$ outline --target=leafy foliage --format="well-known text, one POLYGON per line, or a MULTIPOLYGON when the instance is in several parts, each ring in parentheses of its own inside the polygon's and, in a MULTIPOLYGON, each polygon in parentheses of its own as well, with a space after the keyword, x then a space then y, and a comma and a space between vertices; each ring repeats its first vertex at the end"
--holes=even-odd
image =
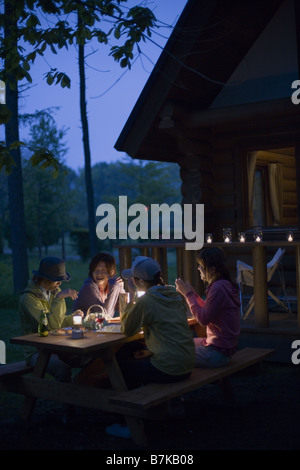
MULTIPOLYGON (((30 74, 31 68, 38 57, 42 57, 49 48, 54 55, 60 50, 74 44, 83 45, 95 39, 99 42, 107 45, 111 37, 124 43, 110 46, 110 54, 121 66, 130 68, 133 55, 134 47, 141 41, 151 36, 151 29, 156 27, 156 19, 150 9, 138 6, 129 9, 126 5, 126 0, 78 0, 74 1, 66 0, 12 0, 4 2, 6 10, 0 14, 0 29, 7 34, 0 34, 0 57, 6 65, 0 72, 0 78, 11 90, 16 89, 16 84, 24 80, 31 83, 32 79, 30 74)), ((41 148, 32 157, 32 164, 47 168, 52 166, 54 176, 59 170, 59 166, 49 151, 41 148)), ((71 79, 66 73, 55 68, 51 68, 45 75, 46 82, 50 85, 54 84, 66 88, 71 88, 71 79)), ((0 152, 0 167, 10 174, 14 164, 13 157, 9 155, 10 149, 5 149, 2 142, 0 152)), ((0 123, 6 122, 10 115, 6 114, 0 117, 0 123)))
MULTIPOLYGON (((127 196, 128 205, 138 202, 147 206, 155 203, 160 204, 164 202, 170 205, 177 202, 181 203, 181 190, 180 192, 181 181, 179 173, 179 166, 175 164, 167 163, 136 161, 127 158, 123 161, 119 161, 112 163, 107 163, 103 162, 95 164, 92 169, 94 191, 95 207, 103 203, 109 203, 117 207, 119 203, 119 196, 123 195, 127 196)), ((86 214, 85 207, 86 207, 84 183, 84 171, 80 169, 76 182, 76 216, 78 226, 87 226, 86 214)))
POLYGON ((30 248, 37 246, 46 247, 56 242, 61 235, 62 230, 69 230, 71 225, 69 214, 73 201, 72 195, 73 191, 71 186, 72 182, 71 176, 72 172, 63 166, 63 158, 67 150, 63 140, 67 129, 58 129, 50 109, 33 115, 25 115, 22 119, 26 124, 30 123, 30 129, 29 133, 30 139, 27 143, 27 154, 29 149, 33 152, 32 156, 24 159, 23 169, 24 191, 24 197, 27 231, 27 241, 30 248))
MULTIPOLYGON (((0 56, 5 62, 5 68, 0 73, 0 77, 5 83, 9 83, 12 76, 19 81, 25 79, 31 83, 30 69, 38 56, 43 56, 48 47, 55 55, 59 49, 66 48, 73 44, 85 44, 95 38, 98 42, 106 44, 111 36, 118 40, 124 39, 124 43, 120 45, 112 45, 110 54, 120 63, 121 67, 130 67, 134 48, 139 42, 151 36, 151 29, 156 26, 156 18, 150 9, 138 6, 129 9, 123 6, 127 2, 123 0, 73 1, 64 0, 60 1, 41 0, 34 2, 30 0, 13 0, 6 3, 6 11, 0 15, 0 27, 9 29, 12 18, 17 18, 19 27, 11 30, 7 38, 0 37, 0 56), (12 45, 21 41, 16 51, 12 45), (105 28, 108 21, 113 25, 109 29, 105 28), (45 18, 44 23, 41 18, 45 18)), ((47 84, 59 84, 63 87, 71 87, 71 81, 65 73, 53 69, 46 74, 47 84)))
POLYGON ((0 141, 0 171, 4 168, 6 174, 8 175, 12 172, 12 167, 15 166, 15 162, 8 149, 4 141, 0 141))

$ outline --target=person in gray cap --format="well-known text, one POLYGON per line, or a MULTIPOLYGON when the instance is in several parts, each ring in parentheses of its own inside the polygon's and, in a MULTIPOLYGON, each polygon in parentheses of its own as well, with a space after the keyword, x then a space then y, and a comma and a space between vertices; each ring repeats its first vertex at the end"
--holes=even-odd
MULTIPOLYGON (((24 335, 37 332, 40 318, 42 311, 45 311, 50 329, 55 329, 63 327, 72 326, 73 322, 72 315, 66 315, 67 310, 65 300, 68 296, 73 300, 77 298, 78 292, 70 288, 60 290, 61 281, 70 281, 70 276, 65 269, 65 262, 59 258, 55 257, 46 257, 40 261, 38 270, 33 270, 33 277, 28 282, 27 286, 20 296, 19 305, 19 310, 22 328, 24 335)), ((58 381, 71 382, 71 367, 57 357, 54 353, 50 359, 46 372, 54 376, 58 381)), ((26 362, 33 367, 36 363, 38 354, 35 348, 28 346, 24 346, 23 349, 26 362)))
POLYGON ((183 380, 189 376, 194 366, 195 360, 195 351, 192 332, 188 325, 186 307, 182 297, 173 286, 164 285, 161 275, 161 269, 157 261, 148 257, 138 256, 130 269, 122 271, 122 277, 128 281, 131 299, 122 316, 121 323, 121 330, 126 336, 131 336, 143 329, 145 342, 147 349, 134 354, 130 353, 130 342, 118 351, 116 356, 128 387, 131 388, 152 382, 163 383, 169 383, 183 380), (146 293, 138 298, 134 297, 134 290, 144 291, 146 293), (129 350, 128 355, 125 350, 129 350))

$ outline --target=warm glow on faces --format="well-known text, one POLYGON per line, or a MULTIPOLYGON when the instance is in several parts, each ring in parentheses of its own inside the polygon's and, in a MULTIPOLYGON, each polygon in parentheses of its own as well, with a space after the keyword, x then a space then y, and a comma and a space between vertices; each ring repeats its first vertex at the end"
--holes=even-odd
POLYGON ((53 291, 60 287, 61 283, 61 281, 52 281, 45 279, 44 278, 40 284, 40 285, 46 289, 46 290, 53 291))
POLYGON ((110 278, 109 274, 107 270, 105 262, 102 261, 98 263, 98 264, 93 272, 92 276, 95 283, 97 283, 99 287, 105 288, 107 286, 109 278, 110 278))
POLYGON ((216 272, 215 267, 213 267, 206 269, 202 264, 198 264, 198 269, 200 273, 201 280, 206 282, 209 283, 213 282, 216 276, 216 272))
POLYGON ((137 278, 133 278, 133 281, 135 285, 137 288, 138 293, 138 297, 140 297, 146 290, 146 286, 144 282, 144 280, 137 278), (140 295, 139 292, 142 292, 140 295))
POLYGON ((200 273, 200 277, 202 281, 206 281, 206 273, 203 265, 199 264, 198 267, 198 269, 200 273))

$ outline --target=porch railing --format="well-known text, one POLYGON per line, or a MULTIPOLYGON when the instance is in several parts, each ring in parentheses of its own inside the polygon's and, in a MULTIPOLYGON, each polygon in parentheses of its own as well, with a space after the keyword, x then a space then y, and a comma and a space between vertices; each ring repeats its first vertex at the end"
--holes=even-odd
MULTIPOLYGON (((293 249, 295 257, 295 283, 297 303, 297 325, 300 330, 300 241, 264 241, 259 243, 253 242, 247 242, 243 243, 237 242, 227 243, 221 242, 205 243, 204 246, 218 246, 223 248, 228 254, 227 258, 232 260, 231 270, 235 270, 235 261, 245 250, 251 257, 254 275, 254 323, 257 328, 264 328, 269 327, 268 296, 267 291, 267 266, 266 254, 268 249, 281 247, 293 249)), ((149 243, 116 245, 115 246, 119 251, 119 260, 120 272, 125 269, 131 266, 132 262, 137 255, 149 256, 158 261, 162 269, 162 274, 165 282, 170 282, 170 257, 172 255, 175 273, 175 278, 179 277, 190 282, 198 292, 202 293, 203 289, 196 263, 196 251, 190 250, 186 250, 184 242, 153 242, 149 243)))

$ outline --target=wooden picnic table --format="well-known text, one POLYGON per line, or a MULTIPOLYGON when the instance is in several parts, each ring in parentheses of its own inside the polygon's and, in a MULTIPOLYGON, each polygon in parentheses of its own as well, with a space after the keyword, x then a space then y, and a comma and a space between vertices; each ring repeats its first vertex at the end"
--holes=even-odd
MULTIPOLYGON (((2 366, 0 370, 0 388, 6 391, 25 395, 22 411, 22 417, 25 421, 30 418, 36 398, 41 398, 77 406, 106 411, 123 415, 135 444, 147 448, 149 444, 144 428, 144 419, 162 419, 166 414, 170 400, 210 383, 218 383, 225 397, 233 398, 228 378, 241 370, 262 362, 275 351, 264 348, 245 348, 238 351, 233 357, 229 364, 223 367, 211 369, 194 368, 190 377, 183 381, 172 384, 156 384, 152 383, 128 391, 125 381, 115 357, 115 353, 119 346, 127 342, 143 338, 143 331, 132 337, 127 337, 120 333, 104 333, 88 331, 82 339, 74 339, 69 335, 56 335, 50 334, 46 337, 40 337, 38 333, 23 336, 15 337, 10 340, 12 344, 27 345, 36 347, 39 353, 37 363, 33 370, 24 363, 10 364, 2 366), (87 355, 103 359, 112 387, 108 388, 100 388, 74 383, 59 382, 44 376, 51 353, 87 355)), ((202 335, 203 331, 195 319, 191 317, 187 320, 197 336, 202 335)))
MULTIPOLYGON (((10 342, 14 344, 34 346, 39 352, 36 365, 31 376, 23 377, 24 387, 25 398, 22 411, 22 418, 27 421, 31 416, 36 398, 40 397, 68 404, 84 406, 89 402, 89 407, 111 411, 115 411, 108 404, 109 395, 115 391, 126 391, 127 387, 115 356, 116 347, 126 342, 143 338, 142 332, 132 337, 127 337, 120 333, 104 333, 93 331, 86 331, 82 339, 73 339, 71 335, 57 335, 49 333, 48 337, 40 337, 37 333, 11 338, 10 342), (91 356, 102 359, 112 385, 112 391, 105 389, 80 386, 72 383, 64 383, 45 379, 45 373, 51 354, 62 354, 69 355, 91 356)), ((134 440, 141 445, 145 445, 147 439, 144 433, 142 421, 135 417, 125 415, 126 422, 134 440)))
MULTIPOLYGON (((119 346, 127 342, 142 339, 144 335, 142 331, 133 336, 128 337, 120 333, 101 333, 101 331, 86 331, 82 339, 73 339, 71 335, 58 335, 49 333, 48 337, 40 337, 37 333, 11 338, 10 342, 14 344, 34 346, 38 351, 38 359, 32 374, 18 378, 18 392, 25 395, 22 411, 22 418, 27 421, 30 417, 37 397, 73 405, 82 406, 123 414, 134 441, 139 445, 147 446, 147 438, 144 432, 143 422, 139 416, 132 416, 132 409, 128 415, 126 406, 113 405, 109 400, 118 392, 127 391, 127 387, 115 356, 115 353, 119 346), (96 388, 70 383, 64 383, 51 380, 45 378, 45 373, 51 354, 90 356, 102 359, 113 389, 96 388)), ((189 318, 189 324, 197 326, 195 318, 189 318)))

